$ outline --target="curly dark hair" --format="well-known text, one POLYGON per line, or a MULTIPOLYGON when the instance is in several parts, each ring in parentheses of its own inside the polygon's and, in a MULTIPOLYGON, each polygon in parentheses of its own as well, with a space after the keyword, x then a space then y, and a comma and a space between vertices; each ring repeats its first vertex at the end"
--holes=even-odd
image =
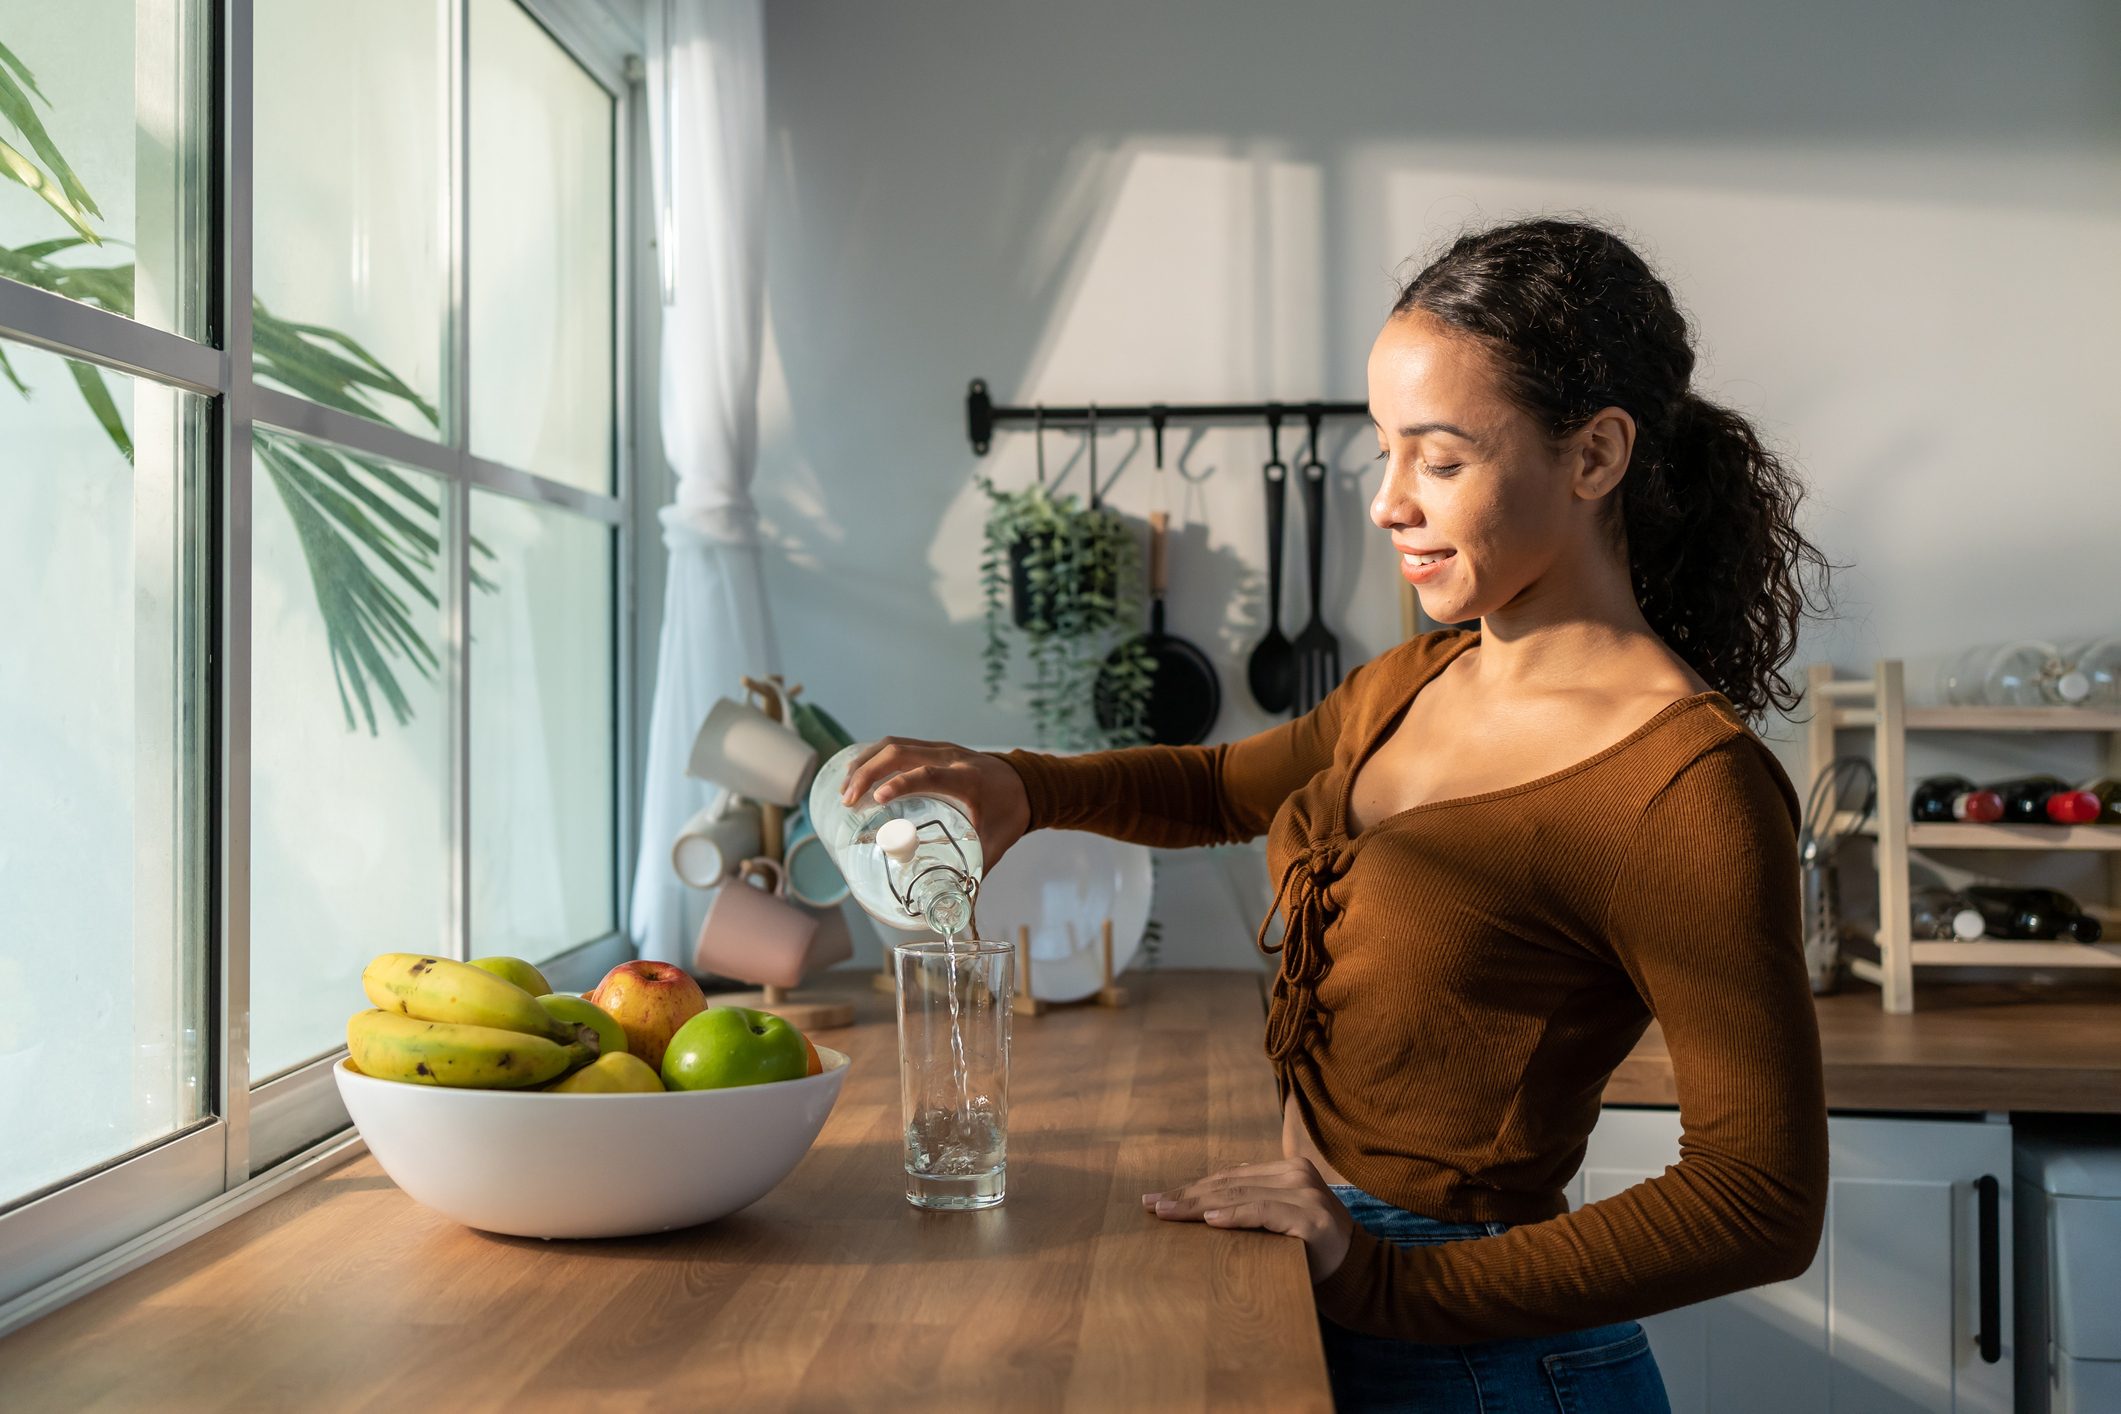
POLYGON ((1794 652, 1801 618, 1824 616, 1832 565, 1795 525, 1803 485, 1741 414, 1701 397, 1689 387, 1696 361, 1689 326, 1669 288, 1618 234, 1583 220, 1533 219, 1462 234, 1399 291, 1393 317, 1418 309, 1473 337, 1495 358, 1511 399, 1558 441, 1610 405, 1627 410, 1638 426, 1633 452, 1611 523, 1645 617, 1664 642, 1749 719, 1796 706, 1802 691, 1779 671, 1794 652))

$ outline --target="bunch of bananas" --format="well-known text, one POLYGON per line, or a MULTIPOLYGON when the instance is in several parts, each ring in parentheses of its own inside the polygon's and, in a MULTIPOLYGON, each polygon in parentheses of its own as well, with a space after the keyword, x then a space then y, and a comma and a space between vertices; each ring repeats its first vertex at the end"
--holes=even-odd
POLYGON ((593 1061, 600 1051, 595 1030, 554 1017, 531 992, 482 966, 415 953, 387 953, 379 956, 363 971, 363 988, 374 1008, 354 1014, 348 1025, 348 1049, 355 1068, 368 1076, 415 1083, 472 1088, 523 1088, 542 1085, 593 1061))

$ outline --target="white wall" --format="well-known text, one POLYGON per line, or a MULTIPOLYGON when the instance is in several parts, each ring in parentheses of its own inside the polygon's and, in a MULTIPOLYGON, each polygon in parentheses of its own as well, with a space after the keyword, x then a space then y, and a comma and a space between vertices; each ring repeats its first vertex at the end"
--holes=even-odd
MULTIPOLYGON (((1466 223, 1573 210, 1616 222, 1670 280, 1698 324, 1703 390, 1748 412, 1812 481, 1808 531, 1840 561, 1841 621, 1806 636, 1796 664, 1827 656, 1846 668, 2018 633, 2068 635, 2121 627, 2121 479, 2111 423, 2121 374, 2121 11, 2104 4, 1788 4, 1711 18, 1692 5, 1499 5, 1110 3, 984 6, 777 0, 767 7, 771 126, 769 339, 759 493, 789 671, 861 735, 897 733, 989 744, 1023 737, 1022 714, 981 701, 978 470, 1018 487, 1033 479, 1029 433, 1005 432, 985 460, 968 449, 961 403, 974 375, 1006 402, 1363 399, 1366 353, 1405 264, 1466 223)), ((1171 628, 1206 645, 1223 670, 1227 705, 1216 740, 1270 726, 1242 692, 1242 662, 1262 623, 1261 431, 1209 432, 1187 455, 1177 484, 1171 628)), ((1367 426, 1336 432, 1326 600, 1350 665, 1398 638, 1397 582, 1387 544, 1365 517, 1376 476, 1367 426)), ((1267 895, 1257 862, 1226 880, 1215 859, 1171 857, 1160 902, 1167 965, 1253 965, 1252 930, 1267 895)), ((1151 498, 1148 448, 1129 431, 1102 439, 1111 500, 1139 515, 1151 498)), ((1070 440, 1049 435, 1049 466, 1068 460, 1070 440)), ((1287 612, 1305 608, 1293 560, 1287 612)))

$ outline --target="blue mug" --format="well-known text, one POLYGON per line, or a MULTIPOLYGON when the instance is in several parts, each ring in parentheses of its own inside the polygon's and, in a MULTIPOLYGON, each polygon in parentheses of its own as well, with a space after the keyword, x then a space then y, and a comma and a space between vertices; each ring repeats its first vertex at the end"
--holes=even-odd
POLYGON ((785 871, 787 896, 813 908, 824 909, 835 908, 849 896, 850 889, 825 845, 816 835, 808 814, 807 803, 790 812, 784 837, 783 862, 785 871))

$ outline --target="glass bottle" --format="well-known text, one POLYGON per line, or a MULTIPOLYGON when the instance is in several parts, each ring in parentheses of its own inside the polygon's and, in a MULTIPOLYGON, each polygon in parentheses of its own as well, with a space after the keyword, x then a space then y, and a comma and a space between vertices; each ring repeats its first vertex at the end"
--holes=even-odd
POLYGON ((2093 640, 2078 647, 2073 655, 2077 671, 2085 678, 2088 688, 2085 705, 2112 711, 2121 711, 2121 634, 2093 640))
POLYGON ((2121 781, 2113 777, 2105 777, 2087 783, 2080 789, 2095 800, 2100 811, 2092 823, 2108 826, 2121 826, 2121 781))
POLYGON ((1961 894, 1940 886, 1916 887, 1910 894, 1912 935, 1916 940, 1972 941, 1985 935, 1985 917, 1961 894))
POLYGON ((1966 650, 1941 667, 1938 687, 1941 699, 1951 705, 1984 705, 1998 707, 2072 705, 2083 703, 2091 693, 2092 683, 2073 660, 2052 643, 2036 640, 2024 640, 1998 645, 1980 645, 1966 650))
POLYGON ((869 744, 857 743, 838 752, 818 769, 808 795, 808 809, 813 828, 846 879, 851 894, 870 916, 893 928, 952 938, 972 930, 974 902, 983 873, 983 855, 977 831, 957 802, 942 796, 905 793, 879 805, 871 792, 850 806, 840 800, 852 762, 869 744))

